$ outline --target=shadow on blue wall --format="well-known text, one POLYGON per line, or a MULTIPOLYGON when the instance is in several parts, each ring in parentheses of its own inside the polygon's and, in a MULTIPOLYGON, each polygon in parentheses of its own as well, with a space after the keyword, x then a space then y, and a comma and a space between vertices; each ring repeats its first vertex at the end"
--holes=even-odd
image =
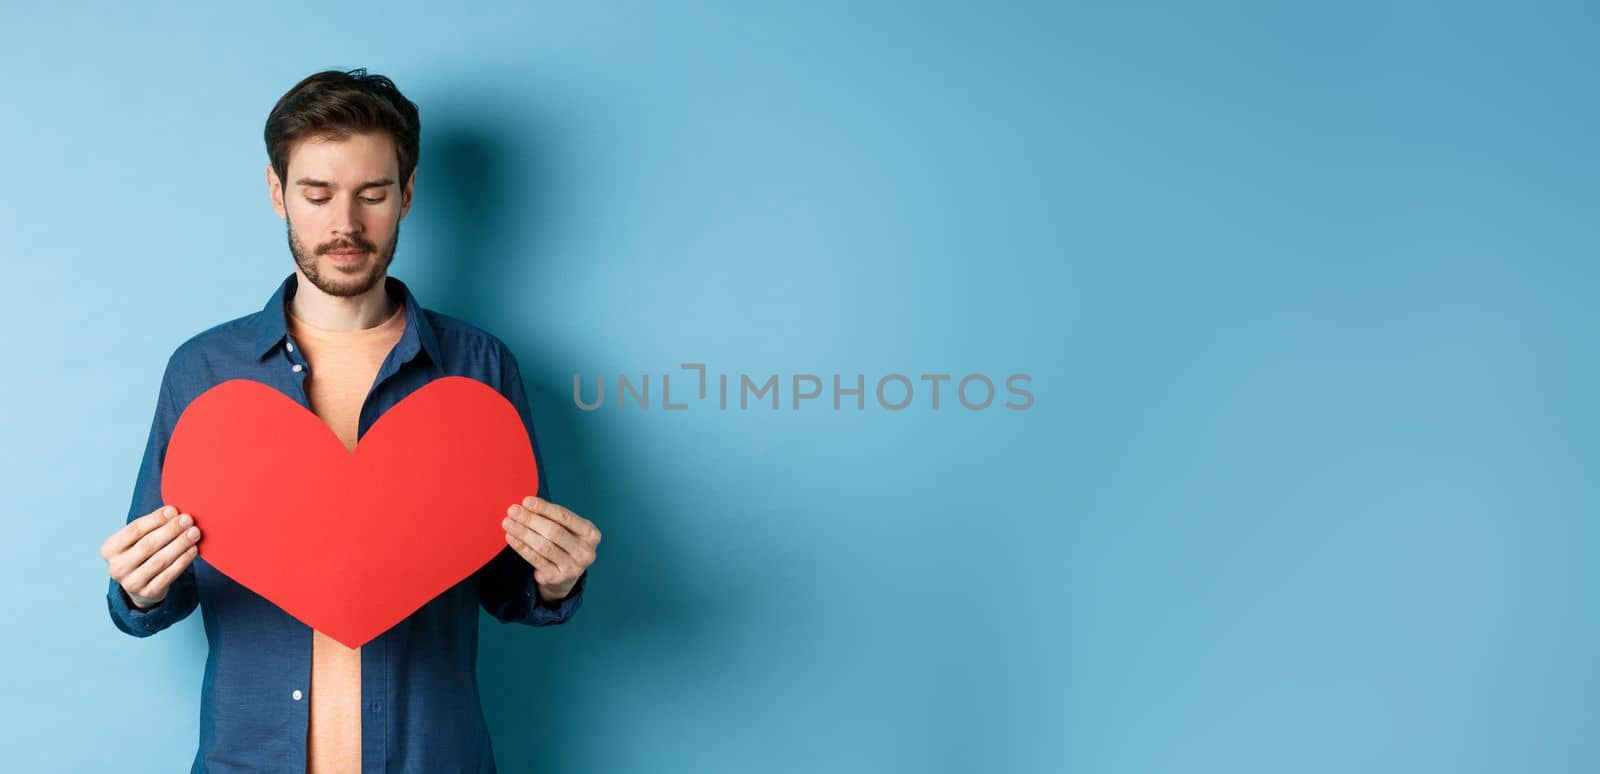
MULTIPOLYGON (((437 259, 450 262, 423 303, 481 326, 503 339, 520 362, 552 499, 593 520, 604 534, 582 608, 563 626, 538 628, 501 624, 485 614, 480 643, 480 688, 499 766, 505 772, 571 772, 583 767, 565 742, 593 731, 576 725, 607 710, 582 707, 592 687, 607 680, 607 647, 627 640, 631 652, 663 652, 663 664, 680 660, 663 650, 694 642, 696 625, 707 615, 706 600, 690 600, 675 581, 672 557, 663 555, 653 510, 631 487, 617 485, 639 474, 612 463, 635 456, 593 447, 580 428, 582 417, 570 399, 570 373, 534 342, 518 306, 505 302, 504 271, 515 262, 531 261, 534 276, 562 259, 542 241, 507 243, 512 219, 548 220, 552 198, 560 195, 547 163, 557 144, 540 138, 540 127, 446 116, 424 130, 429 139, 418 170, 426 168, 428 207, 418 209, 441 221, 429 225, 451 251, 437 259), (519 155, 518 179, 509 179, 507 157, 519 155), (536 172, 523 178, 529 158, 536 172), (660 639, 659 649, 640 642, 660 639)), ((418 190, 423 188, 424 172, 418 171, 418 190)))

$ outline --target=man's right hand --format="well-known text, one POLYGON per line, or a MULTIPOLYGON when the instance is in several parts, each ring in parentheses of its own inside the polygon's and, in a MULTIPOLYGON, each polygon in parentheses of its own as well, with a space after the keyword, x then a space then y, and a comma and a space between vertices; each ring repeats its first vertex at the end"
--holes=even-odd
POLYGON ((107 561, 109 575, 118 582, 138 608, 147 609, 159 604, 165 597, 170 586, 197 555, 200 532, 191 515, 179 512, 175 506, 165 505, 130 522, 109 537, 102 546, 101 555, 107 561))

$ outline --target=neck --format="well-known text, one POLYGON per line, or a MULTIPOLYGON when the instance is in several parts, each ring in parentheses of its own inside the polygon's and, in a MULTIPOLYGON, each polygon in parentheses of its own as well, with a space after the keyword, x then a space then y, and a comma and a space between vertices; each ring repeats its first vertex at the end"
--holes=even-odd
POLYGON ((290 312, 298 319, 316 328, 343 331, 364 330, 378 325, 394 314, 399 303, 388 296, 386 278, 382 278, 369 290, 357 296, 343 297, 327 294, 311 283, 297 267, 297 287, 289 302, 290 312))

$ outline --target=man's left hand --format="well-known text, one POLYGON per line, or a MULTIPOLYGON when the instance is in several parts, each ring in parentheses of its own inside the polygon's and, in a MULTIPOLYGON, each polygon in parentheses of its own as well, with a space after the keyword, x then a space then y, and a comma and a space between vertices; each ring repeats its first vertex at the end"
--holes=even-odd
POLYGON ((535 578, 541 598, 548 601, 560 600, 568 595, 582 575, 595 560, 601 533, 594 524, 566 508, 530 495, 521 502, 508 507, 508 517, 502 522, 508 543, 535 568, 535 578))

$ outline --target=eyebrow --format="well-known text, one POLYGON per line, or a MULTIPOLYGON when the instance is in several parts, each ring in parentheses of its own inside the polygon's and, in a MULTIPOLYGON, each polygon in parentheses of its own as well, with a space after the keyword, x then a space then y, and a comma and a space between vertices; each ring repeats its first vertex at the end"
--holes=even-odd
MULTIPOLYGON (((394 183, 392 179, 385 177, 378 179, 367 181, 357 186, 355 190, 358 193, 368 188, 388 186, 394 183)), ((295 181, 297 185, 313 187, 336 189, 336 186, 328 182, 309 178, 301 178, 295 181)))

